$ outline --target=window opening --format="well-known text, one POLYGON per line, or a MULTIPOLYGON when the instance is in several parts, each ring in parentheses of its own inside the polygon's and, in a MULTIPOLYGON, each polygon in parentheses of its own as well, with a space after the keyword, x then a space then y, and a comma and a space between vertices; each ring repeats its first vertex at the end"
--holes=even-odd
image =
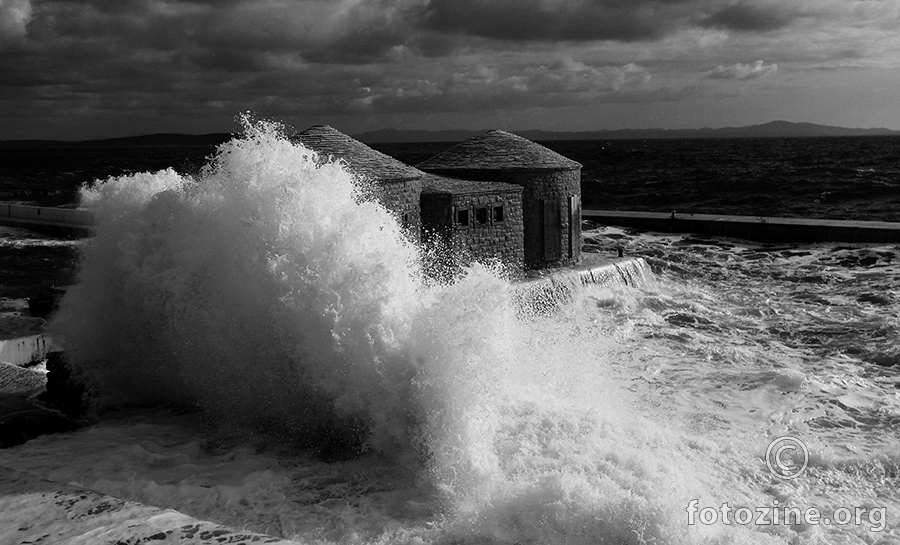
POLYGON ((469 209, 457 209, 456 214, 456 223, 460 226, 466 227, 469 226, 469 209))
POLYGON ((484 225, 489 222, 489 218, 488 211, 487 207, 477 207, 475 213, 476 223, 480 225, 484 225))
POLYGON ((499 223, 503 222, 505 218, 504 215, 504 208, 502 204, 498 205, 494 205, 492 208, 492 217, 493 223, 499 223))

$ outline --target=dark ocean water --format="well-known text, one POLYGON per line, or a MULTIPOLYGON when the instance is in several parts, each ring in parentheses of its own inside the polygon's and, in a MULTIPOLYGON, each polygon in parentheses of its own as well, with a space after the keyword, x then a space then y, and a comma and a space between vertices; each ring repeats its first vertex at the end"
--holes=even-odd
MULTIPOLYGON (((335 167, 313 168, 296 149, 262 123, 248 126, 248 139, 222 146, 222 168, 191 181, 167 173, 120 178, 87 193, 97 217, 97 232, 89 242, 48 239, 15 228, 0 234, 0 303, 53 271, 71 270, 70 287, 49 327, 92 388, 98 404, 147 402, 151 408, 106 413, 100 422, 73 433, 45 436, 0 452, 0 466, 228 525, 312 543, 343 545, 499 545, 900 544, 900 246, 855 244, 776 245, 585 224, 584 250, 601 256, 620 246, 632 257, 638 283, 583 286, 551 312, 518 312, 509 283, 478 264, 450 286, 424 283, 415 264, 417 253, 383 209, 356 202, 350 177, 335 167), (688 516, 692 501, 707 513, 719 507, 818 509, 825 522, 696 524, 688 516), (770 459, 770 448, 787 435, 804 444, 801 474, 786 480, 771 467, 800 467, 801 457, 770 459), (332 441, 360 436, 362 423, 374 453, 334 462, 332 441), (204 414, 161 411, 173 404, 204 407, 204 414), (868 518, 837 519, 852 509, 868 518), (70 255, 80 254, 77 277, 70 255)), ((898 138, 728 141, 564 142, 549 146, 583 163, 587 206, 787 214, 896 218, 898 138)), ((63 200, 80 183, 102 175, 166 168, 193 173, 208 150, 130 149, 40 156, 20 163, 20 171, 62 176, 41 198, 63 200)), ((379 146, 412 164, 449 145, 379 146)), ((0 526, 0 543, 23 541, 19 529, 33 524, 21 518, 0 526)), ((8 190, 28 191, 22 179, 8 190)))
POLYGON ((153 172, 171 167, 182 174, 196 174, 204 163, 206 157, 216 152, 214 146, 139 146, 117 147, 102 146, 86 147, 8 149, 0 147, 0 200, 47 206, 63 206, 75 204, 77 191, 80 186, 98 179, 104 180, 112 176, 119 176, 148 171, 153 172))
MULTIPOLYGON (((584 207, 607 209, 720 213, 750 215, 900 221, 900 137, 835 137, 813 138, 569 141, 541 142, 548 147, 583 164, 582 178, 584 207)), ((204 146, 160 146, 105 148, 0 150, 0 199, 51 205, 74 204, 77 186, 95 179, 171 167, 182 173, 195 174, 215 148, 204 146)), ((451 146, 450 142, 402 144, 374 144, 375 148, 413 165, 451 146)))
MULTIPOLYGON (((686 212, 773 216, 900 221, 900 137, 836 137, 832 138, 789 138, 573 141, 540 142, 558 153, 582 163, 583 206, 605 209, 659 211, 679 210, 686 212)), ((428 144, 385 144, 374 147, 411 164, 421 161, 446 148, 444 143, 428 144)))

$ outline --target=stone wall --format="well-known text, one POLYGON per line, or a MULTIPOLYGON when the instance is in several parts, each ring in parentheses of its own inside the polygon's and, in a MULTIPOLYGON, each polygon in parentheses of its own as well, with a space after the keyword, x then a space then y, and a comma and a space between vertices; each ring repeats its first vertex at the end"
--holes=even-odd
POLYGON ((566 170, 564 171, 544 171, 514 172, 517 181, 503 180, 509 183, 518 183, 524 187, 523 206, 526 218, 525 229, 525 260, 527 267, 532 268, 569 264, 577 261, 581 252, 581 243, 580 202, 581 197, 580 170, 566 170), (558 241, 560 250, 558 259, 546 257, 542 225, 546 206, 551 206, 554 199, 558 208, 559 224, 558 241))
POLYGON ((512 277, 522 276, 524 266, 523 222, 521 190, 514 189, 507 191, 457 194, 445 193, 423 193, 421 203, 423 222, 423 241, 434 249, 427 266, 432 276, 445 276, 474 261, 487 262, 499 259, 512 277), (460 225, 456 220, 459 209, 468 210, 469 225, 460 225), (503 220, 497 222, 493 216, 493 207, 503 204, 503 220), (487 222, 477 222, 476 213, 479 208, 486 208, 487 222))
POLYGON ((453 195, 453 210, 469 209, 470 225, 464 226, 454 223, 451 238, 451 246, 455 254, 469 261, 489 262, 494 259, 499 259, 511 275, 520 276, 524 268, 523 216, 521 195, 517 190, 496 194, 453 195), (492 207, 501 203, 503 207, 503 221, 494 221, 492 207), (486 209, 487 221, 483 223, 478 221, 477 212, 479 208, 486 209))
POLYGON ((419 242, 421 230, 421 219, 420 196, 422 188, 422 183, 420 179, 412 180, 380 182, 373 188, 375 199, 391 212, 413 241, 419 242))
POLYGON ((437 174, 448 174, 467 179, 508 183, 522 186, 524 190, 523 196, 524 234, 524 264, 529 269, 569 264, 577 261, 581 252, 581 227, 580 222, 581 174, 580 169, 558 170, 456 170, 445 172, 435 169, 437 174), (558 216, 557 227, 546 235, 557 240, 559 255, 554 258, 547 258, 545 250, 552 245, 552 241, 545 242, 544 215, 548 212, 545 207, 554 208, 555 199, 555 212, 558 216))

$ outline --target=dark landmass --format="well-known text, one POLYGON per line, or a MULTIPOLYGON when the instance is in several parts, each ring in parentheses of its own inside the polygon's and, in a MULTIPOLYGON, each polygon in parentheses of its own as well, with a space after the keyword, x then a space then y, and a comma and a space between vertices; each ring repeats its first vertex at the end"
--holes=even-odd
POLYGON ((169 133, 158 134, 97 140, 77 141, 49 140, 10 140, 0 141, 0 149, 29 149, 102 147, 119 148, 123 147, 202 146, 214 146, 227 141, 233 136, 228 133, 217 133, 201 135, 192 135, 169 133))
MULTIPOLYGON (((535 130, 509 131, 535 141, 637 139, 737 138, 820 137, 863 136, 900 136, 900 132, 883 128, 859 129, 838 127, 808 123, 796 123, 784 121, 773 121, 765 124, 740 127, 685 129, 628 129, 568 132, 535 130)), ((383 129, 354 135, 355 138, 367 143, 381 143, 461 141, 484 131, 440 131, 383 129)))
MULTIPOLYGON (((395 143, 428 142, 460 142, 488 130, 415 130, 381 129, 362 133, 351 136, 365 143, 395 143)), ((509 131, 529 139, 526 133, 541 131, 509 131)), ((558 133, 570 135, 578 133, 558 133)))
MULTIPOLYGON (((843 137, 852 136, 900 136, 900 132, 883 128, 864 129, 782 121, 774 121, 764 124, 741 127, 686 129, 628 129, 568 132, 562 131, 527 130, 511 132, 535 141, 592 140, 735 138, 843 137)), ((85 141, 40 140, 12 140, 0 141, 0 149, 19 149, 107 147, 213 146, 227 141, 233 136, 228 133, 218 133, 199 135, 166 133, 150 135, 85 141)), ((412 130, 382 129, 351 135, 356 139, 368 143, 458 142, 485 131, 453 130, 412 130)))

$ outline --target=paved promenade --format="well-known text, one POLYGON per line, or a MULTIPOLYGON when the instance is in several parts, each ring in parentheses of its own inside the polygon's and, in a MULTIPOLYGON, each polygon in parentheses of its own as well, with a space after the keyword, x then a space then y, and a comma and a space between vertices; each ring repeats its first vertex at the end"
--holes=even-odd
POLYGON ((665 213, 601 210, 583 210, 581 219, 594 221, 601 224, 637 228, 651 231, 681 233, 692 233, 745 239, 762 242, 842 242, 865 243, 900 243, 900 222, 838 220, 702 214, 665 213))

